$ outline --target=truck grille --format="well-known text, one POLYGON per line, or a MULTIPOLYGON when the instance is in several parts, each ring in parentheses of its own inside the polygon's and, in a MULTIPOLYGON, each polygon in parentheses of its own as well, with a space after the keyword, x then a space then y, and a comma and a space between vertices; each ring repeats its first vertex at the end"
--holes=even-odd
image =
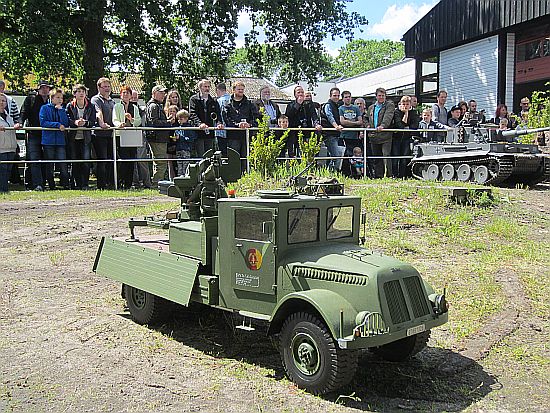
POLYGON ((407 291, 409 296, 410 301, 412 305, 414 317, 417 318, 422 317, 430 313, 430 308, 424 294, 421 283, 420 278, 415 276, 413 277, 408 277, 403 280, 407 291))
POLYGON ((336 271, 326 270, 313 268, 301 267, 293 267, 293 276, 335 282, 356 285, 367 285, 368 281, 368 277, 364 275, 361 275, 336 271))
POLYGON ((384 283, 384 292, 386 297, 391 319, 393 324, 398 324, 410 320, 410 319, 406 304, 405 299, 399 280, 395 280, 384 283))
MULTIPOLYGON (((383 287, 389 310, 391 319, 393 324, 398 324, 411 320, 410 315, 405 298, 405 294, 403 290, 402 285, 399 280, 393 280, 385 283, 383 287)), ((411 309, 415 319, 430 314, 430 308, 426 299, 419 277, 414 276, 403 278, 403 284, 412 307, 411 309)))

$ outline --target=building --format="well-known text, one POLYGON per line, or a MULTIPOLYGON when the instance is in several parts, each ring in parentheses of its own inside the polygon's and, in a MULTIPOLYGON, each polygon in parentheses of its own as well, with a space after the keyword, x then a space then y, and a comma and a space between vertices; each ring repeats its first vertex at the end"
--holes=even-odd
POLYGON ((546 0, 442 0, 404 35, 405 56, 416 59, 415 89, 421 101, 433 100, 433 96, 427 92, 426 86, 436 82, 438 89, 448 91, 448 103, 472 99, 478 100, 478 108, 484 109, 492 116, 498 103, 505 103, 512 110, 519 110, 519 100, 524 96, 530 96, 534 90, 547 90, 545 83, 550 80, 550 2, 546 0), (438 64, 436 73, 427 73, 423 66, 426 62, 438 64))
MULTIPOLYGON (((298 83, 306 90, 312 90, 316 96, 316 101, 323 102, 328 99, 330 88, 337 87, 342 91, 347 90, 351 92, 353 97, 364 97, 368 99, 374 98, 376 89, 381 86, 386 89, 388 97, 398 100, 400 96, 414 94, 415 80, 415 71, 416 65, 415 60, 410 58, 348 78, 341 78, 323 82, 318 82, 314 87, 310 88, 306 82, 298 83)), ((295 83, 280 89, 292 97, 295 83)), ((435 72, 437 68, 434 64, 426 63, 425 66, 432 66, 426 70, 435 72)), ((435 92, 436 84, 431 84, 432 89, 431 92, 435 92)), ((426 87, 431 87, 427 83, 426 87)))

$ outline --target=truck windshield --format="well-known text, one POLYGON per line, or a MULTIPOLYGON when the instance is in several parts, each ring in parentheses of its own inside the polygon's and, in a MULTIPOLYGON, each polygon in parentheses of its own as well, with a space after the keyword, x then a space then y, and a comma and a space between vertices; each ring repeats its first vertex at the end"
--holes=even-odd
POLYGON ((332 207, 327 209, 327 239, 335 239, 348 237, 352 236, 353 224, 353 206, 345 206, 343 207, 332 207))
POLYGON ((290 209, 288 212, 288 223, 287 240, 288 244, 292 244, 299 243, 317 241, 319 238, 319 209, 315 208, 306 208, 304 207, 299 209, 290 209))

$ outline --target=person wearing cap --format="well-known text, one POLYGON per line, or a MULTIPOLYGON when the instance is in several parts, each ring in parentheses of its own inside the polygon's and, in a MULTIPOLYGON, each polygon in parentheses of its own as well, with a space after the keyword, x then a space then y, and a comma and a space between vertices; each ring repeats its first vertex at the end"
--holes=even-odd
MULTIPOLYGON (((151 130, 146 132, 147 141, 150 147, 153 159, 153 175, 152 180, 153 186, 157 187, 159 181, 164 180, 165 174, 167 170, 167 146, 171 133, 170 129, 166 131, 158 130, 151 130)), ((145 116, 147 127, 167 128, 172 126, 168 119, 163 107, 163 103, 165 98, 167 89, 161 85, 157 85, 152 88, 151 98, 147 103, 145 116)))
POLYGON ((461 120, 462 111, 460 106, 456 105, 453 105, 449 111, 450 117, 448 120, 448 126, 453 127, 457 127, 457 126, 461 120))
MULTIPOLYGON (((97 117, 95 107, 87 98, 88 89, 82 84, 75 84, 72 91, 74 98, 66 107, 67 114, 70 128, 91 128, 96 125, 97 117)), ((91 160, 91 150, 92 134, 91 130, 75 130, 73 129, 68 132, 67 141, 67 155, 68 159, 77 160, 91 160)), ((70 179, 71 187, 84 190, 88 190, 90 163, 76 162, 72 164, 70 179)))
POLYGON ((530 107, 530 101, 528 97, 522 97, 520 101, 520 108, 521 108, 519 116, 521 118, 525 117, 522 115, 527 114, 528 114, 530 107))
MULTIPOLYGON (((97 160, 113 160, 113 133, 109 128, 114 126, 112 118, 115 103, 111 96, 111 82, 108 78, 100 77, 97 82, 98 94, 91 98, 91 102, 94 106, 96 111, 97 124, 101 129, 93 130, 92 142, 95 152, 97 160)), ((114 186, 114 181, 113 166, 111 162, 99 161, 96 166, 97 189, 106 189, 114 186)))
MULTIPOLYGON (((21 111, 21 123, 26 123, 26 127, 40 127, 39 115, 41 107, 47 103, 49 98, 49 93, 52 87, 47 81, 40 80, 35 93, 28 95, 24 100, 21 111)), ((26 147, 27 149, 27 160, 34 161, 38 161, 43 159, 42 137, 42 131, 38 130, 27 131, 26 147)), ((26 183, 29 188, 40 191, 43 190, 45 173, 46 173, 45 166, 38 163, 30 163, 30 176, 26 183)))
POLYGON ((193 126, 201 128, 197 134, 197 139, 195 142, 197 156, 202 157, 207 150, 213 148, 214 137, 215 133, 207 128, 212 127, 218 127, 220 130, 223 126, 219 103, 210 94, 211 82, 207 79, 202 79, 197 85, 198 93, 192 96, 189 101, 189 121, 193 126))

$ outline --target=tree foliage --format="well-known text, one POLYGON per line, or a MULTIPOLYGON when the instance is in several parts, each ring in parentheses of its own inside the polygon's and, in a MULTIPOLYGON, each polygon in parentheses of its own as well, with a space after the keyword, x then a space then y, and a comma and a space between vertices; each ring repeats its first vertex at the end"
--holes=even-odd
MULTIPOLYGON (((247 48, 238 48, 233 51, 230 56, 227 65, 228 74, 232 76, 255 76, 269 79, 277 85, 281 87, 301 79, 296 78, 293 69, 292 64, 287 61, 282 60, 282 57, 276 54, 273 55, 270 50, 272 47, 266 44, 262 44, 260 52, 261 56, 259 60, 263 63, 259 66, 255 65, 249 56, 249 52, 247 48)), ((331 59, 328 54, 323 54, 320 59, 320 63, 317 69, 316 79, 325 77, 332 73, 331 59)))
POLYGON ((359 39, 348 42, 340 51, 339 55, 333 60, 331 77, 350 77, 393 63, 398 62, 404 58, 404 46, 401 42, 397 42, 389 40, 368 40, 359 39))
POLYGON ((0 69, 15 86, 21 88, 27 74, 50 79, 59 84, 82 80, 94 91, 97 78, 111 70, 136 71, 143 74, 147 91, 157 81, 188 91, 195 80, 205 77, 224 78, 227 73, 227 59, 234 49, 239 11, 249 12, 254 27, 245 36, 247 55, 258 74, 272 61, 285 61, 284 77, 291 80, 306 79, 313 81, 324 63, 322 41, 326 36, 352 38, 352 29, 367 23, 359 14, 346 12, 345 0, 177 0, 3 0, 0 6, 0 69), (265 33, 266 48, 260 38, 260 30, 265 33))

